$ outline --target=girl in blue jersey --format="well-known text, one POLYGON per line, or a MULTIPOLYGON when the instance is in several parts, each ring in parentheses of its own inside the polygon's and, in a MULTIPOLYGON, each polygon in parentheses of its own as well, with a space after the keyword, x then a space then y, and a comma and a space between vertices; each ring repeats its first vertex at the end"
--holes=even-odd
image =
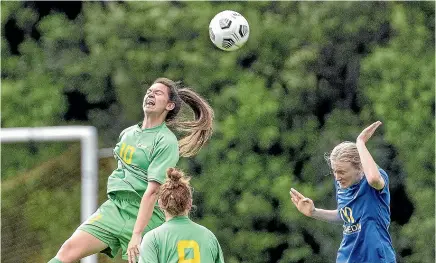
POLYGON ((378 167, 365 145, 374 132, 382 123, 377 121, 362 131, 355 142, 344 142, 336 146, 328 157, 328 161, 333 171, 335 182, 337 206, 337 210, 327 210, 316 208, 312 200, 306 197, 293 188, 290 192, 291 200, 300 212, 309 217, 333 223, 343 224, 343 238, 337 254, 336 263, 391 263, 396 262, 395 253, 388 230, 390 222, 390 204, 389 181, 387 173, 378 167))

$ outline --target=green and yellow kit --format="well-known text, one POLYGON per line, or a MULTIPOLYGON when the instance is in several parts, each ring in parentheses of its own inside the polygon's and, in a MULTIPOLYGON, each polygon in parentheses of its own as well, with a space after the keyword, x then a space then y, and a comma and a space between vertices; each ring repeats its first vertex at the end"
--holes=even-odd
POLYGON ((214 234, 206 228, 192 221, 186 216, 178 216, 171 219, 155 229, 145 234, 141 243, 139 263, 224 263, 224 259, 222 251, 218 241, 214 234))
MULTIPOLYGON (((124 130, 120 135, 119 140, 114 149, 114 156, 117 162, 117 167, 108 178, 107 191, 108 198, 91 217, 82 224, 78 229, 91 234, 108 245, 107 249, 101 252, 113 257, 122 249, 122 258, 127 260, 127 247, 131 237, 142 197, 150 181, 154 181, 161 184, 165 181, 167 168, 175 167, 179 159, 179 150, 177 138, 165 123, 152 128, 142 129, 142 122, 124 130)), ((163 212, 156 203, 152 216, 143 234, 165 223, 165 217, 163 212)))

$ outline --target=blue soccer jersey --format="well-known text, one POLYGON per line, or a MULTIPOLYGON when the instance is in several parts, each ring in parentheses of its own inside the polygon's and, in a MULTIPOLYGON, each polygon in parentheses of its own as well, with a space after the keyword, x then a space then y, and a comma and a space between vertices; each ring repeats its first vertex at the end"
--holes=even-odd
POLYGON ((390 197, 388 176, 384 170, 378 169, 385 182, 385 187, 381 190, 377 190, 370 186, 365 177, 359 182, 345 189, 341 189, 336 181, 336 191, 337 207, 339 215, 344 220, 343 229, 343 238, 337 254, 337 263, 389 263, 396 262, 395 255, 390 235, 388 231, 390 223, 390 197))

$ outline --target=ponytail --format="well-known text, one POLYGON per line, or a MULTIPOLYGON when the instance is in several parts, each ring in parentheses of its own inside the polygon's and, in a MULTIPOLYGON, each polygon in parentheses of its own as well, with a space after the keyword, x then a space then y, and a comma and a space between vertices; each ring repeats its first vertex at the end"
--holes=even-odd
POLYGON ((159 78, 153 83, 161 83, 168 87, 170 91, 169 98, 175 105, 174 109, 169 112, 166 118, 166 120, 169 126, 185 134, 179 141, 179 151, 181 156, 185 157, 189 157, 197 154, 202 147, 208 140, 211 136, 213 131, 213 124, 214 114, 213 110, 205 99, 191 89, 183 86, 180 82, 175 82, 165 78, 159 78), (184 121, 186 120, 181 121, 176 118, 181 108, 183 102, 190 107, 194 114, 194 120, 184 121))
POLYGON ((183 172, 175 168, 168 168, 166 174, 167 172, 167 178, 165 182, 161 185, 160 190, 159 196, 160 202, 160 206, 170 214, 174 216, 182 215, 191 209, 192 199, 192 192, 191 187, 189 182, 190 178, 185 176, 183 172))
POLYGON ((211 136, 213 131, 212 126, 213 124, 214 114, 213 110, 205 100, 192 90, 188 88, 183 88, 178 90, 178 94, 183 101, 191 108, 194 114, 194 121, 176 121, 172 123, 173 127, 180 131, 189 133, 186 136, 179 140, 179 147, 181 156, 188 157, 197 154, 198 152, 211 136))

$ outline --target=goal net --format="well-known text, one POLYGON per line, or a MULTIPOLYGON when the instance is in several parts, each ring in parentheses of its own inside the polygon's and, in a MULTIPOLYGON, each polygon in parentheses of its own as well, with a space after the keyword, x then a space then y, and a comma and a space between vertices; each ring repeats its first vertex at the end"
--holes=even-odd
MULTIPOLYGON (((2 145, 2 170, 7 166, 27 160, 9 160, 4 162, 3 159, 8 159, 8 153, 20 150, 20 143, 30 143, 43 145, 41 152, 44 151, 44 146, 67 141, 80 141, 80 147, 72 147, 60 156, 53 158, 29 172, 15 176, 5 176, 2 171, 2 195, 1 212, 2 216, 1 233, 1 262, 7 263, 32 262, 45 262, 55 255, 63 241, 71 235, 75 228, 96 210, 98 199, 98 159, 97 132, 95 127, 85 126, 62 126, 58 127, 20 128, 0 128, 0 138, 2 145), (80 168, 76 166, 80 162, 80 168)), ((83 259, 81 263, 96 263, 98 258, 94 255, 83 259)))

